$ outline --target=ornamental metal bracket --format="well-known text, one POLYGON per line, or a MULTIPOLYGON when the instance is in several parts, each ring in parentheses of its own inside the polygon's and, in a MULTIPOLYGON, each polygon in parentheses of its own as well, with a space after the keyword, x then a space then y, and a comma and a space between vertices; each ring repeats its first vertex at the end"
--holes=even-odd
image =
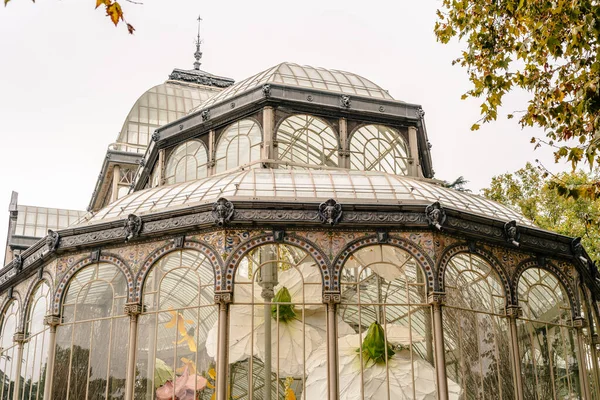
POLYGON ((220 198, 213 204, 212 211, 212 215, 215 222, 217 226, 223 226, 229 223, 233 219, 234 211, 235 211, 234 206, 231 202, 224 198, 220 198))
POLYGON ((57 315, 46 315, 43 320, 43 324, 47 326, 53 327, 60 325, 62 321, 61 317, 57 315))
POLYGON ((271 97, 271 85, 269 84, 264 84, 262 87, 262 92, 264 97, 267 98, 271 97))
POLYGON ((133 302, 134 303, 126 303, 124 306, 124 314, 129 316, 131 320, 135 320, 144 310, 144 306, 141 304, 133 302))
POLYGON ((587 326, 586 321, 584 318, 580 317, 576 317, 575 319, 574 317, 572 324, 574 328, 578 329, 582 329, 586 327, 587 326))
POLYGON ((16 273, 18 273, 22 270, 23 262, 22 256, 20 254, 16 254, 12 262, 13 264, 13 269, 14 269, 16 273))
POLYGON ((581 237, 577 237, 572 240, 570 245, 573 256, 579 260, 584 266, 588 266, 588 260, 584 255, 584 251, 583 247, 581 243, 581 237))
POLYGON ((442 226, 445 222, 447 217, 446 218, 446 213, 444 209, 439 202, 434 202, 434 203, 426 207, 425 212, 426 216, 426 220, 428 221, 429 226, 434 227, 439 230, 442 230, 442 226))
POLYGON ((340 104, 342 108, 344 108, 349 109, 351 106, 351 97, 347 95, 341 95, 340 100, 340 104))
POLYGON ((124 224, 125 236, 125 241, 129 241, 139 236, 141 232, 143 223, 140 217, 134 214, 129 214, 124 224))
POLYGON ((45 239, 46 246, 48 251, 51 252, 55 251, 57 249, 60 239, 60 237, 58 233, 54 231, 49 229, 47 235, 45 239))
POLYGON ((504 231, 505 237, 507 242, 512 244, 516 247, 519 247, 520 245, 519 241, 520 237, 520 233, 517 224, 518 223, 514 220, 507 222, 504 226, 504 231))
POLYGON ((328 224, 332 226, 338 223, 341 219, 343 214, 342 207, 337 201, 333 199, 329 199, 319 205, 318 212, 318 216, 322 223, 328 224))

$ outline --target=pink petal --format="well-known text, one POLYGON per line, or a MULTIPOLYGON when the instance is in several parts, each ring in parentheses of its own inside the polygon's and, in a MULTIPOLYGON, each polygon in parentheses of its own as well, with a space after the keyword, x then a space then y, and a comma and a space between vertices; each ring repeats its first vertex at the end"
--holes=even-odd
POLYGON ((171 381, 167 381, 167 382, 156 390, 156 400, 171 400, 173 395, 173 385, 171 381))

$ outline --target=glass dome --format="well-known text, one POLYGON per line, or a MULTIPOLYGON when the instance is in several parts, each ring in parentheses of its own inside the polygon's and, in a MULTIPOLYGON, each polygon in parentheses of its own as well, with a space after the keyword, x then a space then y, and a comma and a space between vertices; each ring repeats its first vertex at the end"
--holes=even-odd
POLYGON ((113 150, 131 152, 144 153, 154 131, 161 126, 180 118, 222 89, 212 87, 171 81, 167 81, 148 90, 138 99, 127 116, 117 140, 113 146, 113 150))
POLYGON ((241 81, 209 99, 196 108, 192 112, 226 100, 256 87, 269 83, 300 87, 353 95, 390 100, 394 100, 387 91, 369 80, 353 73, 308 66, 302 66, 292 63, 284 62, 241 81))
POLYGON ((505 221, 514 220, 523 225, 534 226, 531 222, 515 211, 503 205, 482 197, 442 187, 428 181, 374 171, 322 170, 249 169, 178 184, 157 187, 133 193, 114 202, 94 215, 89 215, 82 223, 91 223, 114 218, 123 218, 132 213, 139 215, 215 202, 219 197, 225 197, 229 200, 274 201, 323 201, 331 197, 341 202, 348 201, 375 204, 430 204, 438 200, 444 207, 505 221))

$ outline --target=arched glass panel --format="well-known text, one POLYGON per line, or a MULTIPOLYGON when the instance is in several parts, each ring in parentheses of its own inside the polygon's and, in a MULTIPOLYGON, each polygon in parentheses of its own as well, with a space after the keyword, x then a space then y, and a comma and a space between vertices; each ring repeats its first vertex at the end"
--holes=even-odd
POLYGON ((127 284, 124 274, 114 265, 101 262, 86 267, 75 274, 71 279, 65 293, 62 308, 63 323, 57 328, 56 351, 54 364, 52 398, 69 400, 106 399, 123 399, 126 374, 126 363, 129 326, 128 318, 122 313, 127 296, 127 284))
POLYGON ((408 162, 409 152, 407 144, 402 136, 397 130, 381 125, 368 125, 360 128, 351 136, 350 143, 350 157, 351 169, 368 171, 373 170, 399 175, 408 175, 408 162))
POLYGON ((578 364, 576 354, 576 332, 571 326, 571 317, 568 297, 564 288, 556 277, 548 271, 538 268, 530 268, 523 272, 518 283, 519 304, 522 308, 523 315, 517 322, 524 395, 526 399, 550 399, 581 398, 581 390, 579 382, 578 364))
POLYGON ((17 346, 13 339, 18 327, 19 309, 18 302, 13 300, 6 307, 2 316, 0 336, 0 399, 5 400, 12 400, 14 395, 15 384, 17 372, 17 362, 15 359, 17 355, 17 346))
POLYGON ((215 354, 208 351, 206 342, 209 331, 217 322, 218 310, 214 303, 214 270, 210 261, 200 252, 186 249, 172 252, 158 260, 149 272, 144 284, 143 293, 143 313, 139 316, 136 364, 135 399, 161 400, 176 399, 210 399, 214 392, 214 382, 215 354))
MULTIPOLYGON (((280 125, 276 133, 277 155, 278 160, 312 166, 323 166, 338 167, 338 141, 336 135, 329 125, 319 118, 309 115, 294 115, 285 119, 280 125)), ((286 168, 283 164, 279 168, 286 168)))
MULTIPOLYGON (((341 303, 337 312, 342 319, 338 323, 338 352, 340 399, 422 399, 437 398, 436 375, 434 364, 433 334, 430 307, 427 303, 427 289, 426 278, 416 259, 404 250, 388 245, 375 245, 356 250, 346 262, 342 270, 341 291, 341 303)), ((316 374, 309 376, 307 385, 309 389, 307 398, 326 398, 326 387, 318 386, 319 374, 325 375, 326 364, 322 364, 316 374), (312 391, 314 386, 319 390, 312 391)), ((448 381, 449 399, 458 399, 460 389, 456 383, 448 381)))
POLYGON ((502 399, 514 399, 514 390, 510 357, 510 335, 508 323, 505 317, 505 298, 503 286, 493 268, 483 259, 475 255, 462 253, 455 256, 449 261, 445 271, 446 304, 443 314, 444 339, 446 356, 446 369, 448 378, 460 383, 465 399, 495 398, 502 399))
POLYGON ((47 360, 49 329, 43 322, 45 317, 48 313, 51 297, 50 289, 47 283, 41 282, 34 291, 29 300, 29 308, 26 315, 26 323, 25 327, 28 340, 24 345, 23 352, 23 361, 21 369, 21 393, 19 398, 25 400, 31 400, 43 398, 44 385, 47 360))
POLYGON ((166 184, 170 184, 190 181, 206 177, 207 175, 207 151, 205 145, 201 142, 197 140, 190 140, 176 147, 170 155, 166 164, 165 173, 166 184))
POLYGON ((260 159, 260 152, 262 137, 260 126, 254 120, 248 119, 244 119, 233 124, 224 131, 217 145, 215 154, 216 170, 217 173, 223 172, 239 166, 251 163, 260 159))
MULTIPOLYGON (((584 354, 583 353, 584 360, 583 364, 587 375, 587 380, 590 387, 590 393, 593 400, 596 400, 600 398, 600 394, 598 391, 598 359, 595 346, 592 342, 592 333, 597 329, 595 325, 595 319, 592 313, 592 308, 588 302, 589 296, 587 296, 588 290, 586 287, 580 287, 578 291, 581 305, 581 315, 587 323, 583 325, 581 338, 584 354)), ((583 360, 579 360, 580 364, 583 360)))
MULTIPOLYGON (((322 301, 322 280, 319 268, 312 257, 298 248, 282 244, 269 244, 251 250, 240 262, 235 277, 234 301, 230 310, 229 353, 229 373, 231 385, 231 397, 237 399, 264 399, 266 386, 271 392, 271 399, 293 398, 292 394, 298 399, 309 399, 316 398, 305 392, 312 365, 321 365, 327 361, 326 333, 326 311, 322 301)), ((326 374, 320 375, 321 383, 327 386, 326 374)), ((211 331, 212 343, 216 340, 216 327, 211 331)), ((211 353, 217 349, 213 346, 211 353)))

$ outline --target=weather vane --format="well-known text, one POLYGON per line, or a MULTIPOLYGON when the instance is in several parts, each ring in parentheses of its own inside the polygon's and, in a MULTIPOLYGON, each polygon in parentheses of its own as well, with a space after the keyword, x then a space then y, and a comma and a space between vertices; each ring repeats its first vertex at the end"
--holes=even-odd
POLYGON ((194 64, 194 68, 195 70, 199 70, 201 65, 200 60, 202 57, 202 53, 200 49, 200 44, 201 46, 202 41, 200 37, 200 26, 202 19, 200 15, 197 20, 198 22, 198 30, 196 42, 195 41, 196 46, 196 50, 194 54, 195 60, 194 64))

